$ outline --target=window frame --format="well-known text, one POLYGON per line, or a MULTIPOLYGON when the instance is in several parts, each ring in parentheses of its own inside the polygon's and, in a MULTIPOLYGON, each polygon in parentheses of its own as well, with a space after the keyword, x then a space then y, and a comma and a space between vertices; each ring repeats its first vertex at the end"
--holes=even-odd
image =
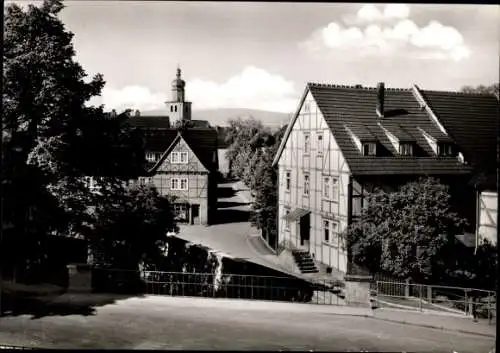
POLYGON ((399 148, 399 154, 403 156, 413 156, 414 152, 414 148, 413 143, 407 142, 403 142, 405 143, 400 143, 399 148), (402 153, 405 152, 407 153, 402 153))
POLYGON ((179 152, 172 152, 170 156, 170 163, 173 164, 179 164, 180 158, 179 152), (177 158, 175 159, 174 160, 174 155, 177 158))
POLYGON ((179 164, 188 164, 189 159, 188 158, 188 152, 178 152, 179 154, 179 164), (185 160, 183 162, 183 156, 185 156, 185 160))
POLYGON ((338 247, 339 245, 339 222, 336 220, 327 219, 323 218, 323 242, 329 245, 334 247, 338 247), (326 232, 328 229, 328 238, 326 232))
POLYGON ((304 196, 309 196, 310 194, 310 175, 308 174, 304 174, 304 178, 303 193, 304 196))
POLYGON ((179 187, 179 178, 171 178, 170 181, 170 190, 180 190, 178 189, 179 187), (174 188, 174 181, 176 186, 174 188))
POLYGON ((291 190, 291 171, 285 171, 285 191, 290 192, 291 190))
MULTIPOLYGON (((288 220, 285 220, 285 231, 290 231, 291 225, 291 224, 290 220, 286 219, 288 220)), ((286 216, 291 212, 289 208, 285 208, 285 216, 286 216)))
POLYGON ((443 157, 450 157, 454 156, 455 153, 454 152, 453 146, 451 143, 445 142, 441 142, 437 144, 437 151, 438 156, 443 157))
POLYGON ((304 133, 304 154, 309 154, 310 152, 310 134, 308 133, 304 133))
POLYGON ((323 242, 330 244, 330 220, 324 219, 323 220, 323 242))
POLYGON ((362 152, 364 156, 376 156, 377 154, 377 146, 376 142, 363 142, 362 145, 362 152), (374 153, 371 153, 372 152, 374 153))
POLYGON ((331 178, 328 176, 324 176, 323 179, 323 198, 327 200, 330 200, 331 196, 330 190, 331 186, 331 182, 330 184, 331 178))
POLYGON ((336 176, 332 176, 331 178, 330 176, 331 195, 331 196, 330 200, 334 201, 338 201, 339 199, 339 178, 336 176))
POLYGON ((179 190, 186 191, 189 189, 189 182, 188 178, 179 178, 179 190), (183 187, 183 182, 185 182, 185 187, 183 187))
POLYGON ((317 151, 318 155, 323 155, 324 151, 324 138, 323 133, 319 133, 317 137, 317 151))

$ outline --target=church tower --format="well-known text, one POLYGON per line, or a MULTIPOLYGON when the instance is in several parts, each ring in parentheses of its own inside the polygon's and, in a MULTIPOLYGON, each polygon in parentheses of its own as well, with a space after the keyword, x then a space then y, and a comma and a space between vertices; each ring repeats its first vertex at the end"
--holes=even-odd
POLYGON ((175 125, 178 121, 187 120, 191 120, 191 102, 185 101, 185 81, 181 77, 181 70, 178 66, 177 70, 176 77, 172 82, 172 97, 171 101, 165 102, 170 120, 171 127, 175 125))

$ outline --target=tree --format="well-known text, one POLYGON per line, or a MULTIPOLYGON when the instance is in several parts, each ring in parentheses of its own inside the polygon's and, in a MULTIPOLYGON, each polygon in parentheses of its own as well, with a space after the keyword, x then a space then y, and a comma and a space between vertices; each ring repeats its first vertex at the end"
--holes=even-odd
POLYGON ((495 83, 493 84, 488 86, 482 85, 476 86, 478 87, 466 86, 462 87, 461 91, 465 93, 472 93, 493 94, 499 94, 499 83, 495 83))
POLYGON ((253 143, 259 152, 254 154, 255 160, 251 165, 253 166, 249 186, 253 191, 255 195, 255 199, 252 205, 252 210, 251 221, 254 226, 262 230, 265 238, 272 247, 277 248, 277 226, 276 222, 277 214, 278 197, 277 193, 278 187, 278 176, 277 171, 272 165, 273 160, 277 152, 282 139, 286 130, 286 126, 272 135, 263 135, 257 136, 253 143))
POLYGON ((438 180, 431 178, 427 178, 405 184, 399 191, 390 193, 379 191, 370 194, 367 199, 368 207, 363 211, 360 221, 351 226, 347 231, 350 259, 355 263, 375 272, 382 270, 400 278, 410 278, 418 282, 436 281, 448 277, 458 269, 456 250, 459 246, 454 235, 461 234, 464 230, 467 222, 452 210, 450 204, 450 197, 447 186, 440 184, 438 180))
POLYGON ((126 188, 124 192, 116 197, 112 205, 99 203, 95 205, 95 223, 88 235, 89 241, 95 255, 94 264, 107 264, 120 269, 130 269, 137 270, 140 263, 154 263, 159 261, 163 255, 167 242, 167 233, 179 231, 173 216, 172 201, 167 197, 161 196, 154 187, 150 186, 139 185, 126 188))
POLYGON ((226 140, 230 144, 226 153, 226 158, 228 159, 230 174, 240 179, 244 179, 244 169, 251 157, 251 149, 250 142, 257 134, 261 133, 265 130, 261 122, 251 117, 250 119, 242 120, 241 118, 229 120, 229 127, 227 131, 226 140))
POLYGON ((47 0, 39 7, 29 5, 25 11, 16 4, 9 4, 6 9, 4 41, 4 75, 2 120, 4 130, 2 170, 4 186, 4 204, 7 211, 4 215, 5 241, 0 258, 5 262, 9 253, 13 266, 25 266, 42 260, 44 254, 39 251, 48 235, 84 232, 94 218, 89 212, 90 206, 98 201, 103 205, 113 205, 114 195, 120 194, 122 181, 141 175, 144 153, 140 136, 127 125, 128 113, 118 114, 105 114, 102 107, 87 106, 86 102, 92 97, 100 94, 104 81, 100 74, 88 81, 84 70, 74 59, 75 52, 72 43, 73 34, 66 30, 58 15, 64 6, 60 0, 47 0), (86 176, 101 176, 98 182, 104 197, 100 199, 89 191, 86 185, 86 176))

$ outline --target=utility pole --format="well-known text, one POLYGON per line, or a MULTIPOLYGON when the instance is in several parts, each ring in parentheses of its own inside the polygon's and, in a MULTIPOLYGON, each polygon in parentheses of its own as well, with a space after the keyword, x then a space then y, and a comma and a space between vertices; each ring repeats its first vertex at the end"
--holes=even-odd
MULTIPOLYGON (((0 104, 0 254, 2 250, 3 236, 3 230, 4 226, 3 221, 3 187, 4 183, 3 144, 3 80, 4 56, 4 16, 5 12, 4 8, 5 4, 4 0, 0 0, 0 4, 2 8, 0 16, 0 30, 2 34, 2 38, 0 42, 0 67, 2 71, 2 75, 0 77, 0 91, 1 95, 0 104)), ((3 265, 1 257, 0 260, 0 318, 3 312, 2 306, 2 302, 3 276, 3 265)))

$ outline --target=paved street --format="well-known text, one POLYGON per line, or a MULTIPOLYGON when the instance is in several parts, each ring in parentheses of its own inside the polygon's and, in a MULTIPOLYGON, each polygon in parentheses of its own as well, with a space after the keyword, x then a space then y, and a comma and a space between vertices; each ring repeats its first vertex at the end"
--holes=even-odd
POLYGON ((302 304, 276 303, 236 300, 220 300, 196 298, 146 297, 125 299, 99 307, 90 315, 46 316, 35 319, 28 315, 0 318, 0 345, 23 346, 49 348, 142 349, 277 350, 382 351, 456 352, 487 353, 494 345, 494 338, 476 336, 386 322, 368 317, 352 316, 358 309, 362 315, 364 309, 337 307, 330 307, 302 304), (337 310, 350 312, 351 316, 333 314, 337 310))
POLYGON ((289 272, 279 261, 277 257, 271 249, 267 246, 259 235, 260 231, 251 226, 248 220, 250 208, 247 197, 245 197, 245 191, 234 190, 236 183, 219 184, 218 215, 218 223, 210 226, 180 226, 180 230, 179 237, 194 243, 198 243, 231 256, 243 259, 247 259, 253 262, 276 269, 280 271, 289 272))

